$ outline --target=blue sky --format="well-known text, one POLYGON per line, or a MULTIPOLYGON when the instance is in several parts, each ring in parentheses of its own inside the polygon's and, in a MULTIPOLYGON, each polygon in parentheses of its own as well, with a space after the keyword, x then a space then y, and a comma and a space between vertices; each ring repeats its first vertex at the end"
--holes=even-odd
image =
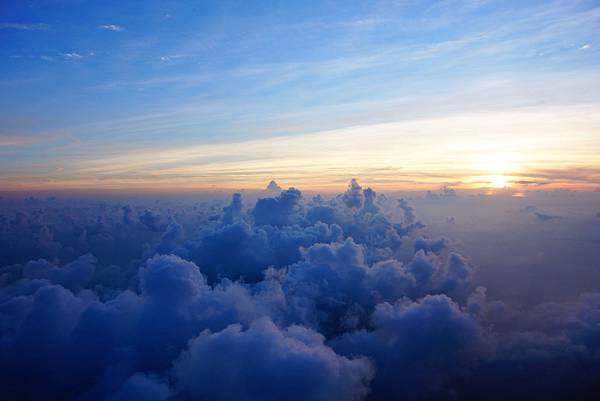
POLYGON ((481 1, 283 2, 170 2, 4 1, 0 7, 0 170, 0 184, 7 188, 152 185, 168 182, 183 186, 254 187, 271 176, 290 184, 310 184, 315 171, 328 168, 328 182, 346 182, 349 174, 367 174, 374 160, 387 160, 379 166, 410 175, 413 170, 435 173, 453 164, 453 158, 439 156, 453 152, 452 141, 465 145, 479 143, 468 155, 527 136, 531 148, 545 150, 531 160, 513 160, 522 143, 485 157, 495 159, 494 166, 472 167, 475 161, 436 181, 414 178, 393 182, 372 173, 372 181, 398 186, 476 181, 476 177, 507 176, 521 178, 537 174, 552 179, 547 171, 593 169, 577 182, 597 183, 599 162, 592 166, 593 151, 600 150, 598 103, 600 92, 598 37, 600 30, 600 7, 594 1, 481 1), (331 138, 331 151, 357 126, 364 130, 352 149, 331 159, 336 161, 355 156, 354 162, 340 165, 343 174, 328 164, 328 155, 310 157, 319 138, 331 138), (408 167, 381 150, 392 139, 396 150, 421 155, 427 166, 415 161, 408 167), (532 123, 550 115, 572 123, 548 135, 568 138, 570 142, 547 141, 548 122, 532 123), (415 144, 410 125, 417 120, 429 124, 428 143, 415 144), (514 118, 514 125, 505 127, 484 140, 478 126, 504 124, 514 118), (387 136, 381 136, 382 124, 397 124, 387 136), (268 138, 281 140, 286 149, 273 146, 268 138), (457 129, 444 132, 447 123, 450 118, 457 129), (561 147, 570 149, 572 153, 556 156, 561 147), (301 154, 289 154, 289 148, 297 148, 301 154), (468 130, 472 137, 459 137, 468 130), (190 148, 194 153, 179 157, 190 148))

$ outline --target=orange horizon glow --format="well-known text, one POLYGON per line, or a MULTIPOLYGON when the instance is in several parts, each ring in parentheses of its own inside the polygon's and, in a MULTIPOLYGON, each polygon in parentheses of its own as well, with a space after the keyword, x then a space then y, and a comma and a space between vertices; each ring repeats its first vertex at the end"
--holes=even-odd
POLYGON ((0 178, 0 191, 47 189, 132 189, 261 190, 273 178, 283 187, 292 186, 307 190, 342 191, 352 177, 367 185, 380 190, 434 190, 447 186, 458 189, 483 189, 525 191, 553 189, 591 190, 600 187, 600 146, 595 129, 600 125, 600 110, 592 105, 581 105, 549 108, 533 108, 516 111, 478 112, 351 127, 303 134, 263 138, 224 143, 201 143, 165 148, 140 147, 129 150, 103 152, 94 148, 81 156, 61 159, 43 173, 20 174, 17 170, 0 178))
MULTIPOLYGON (((410 192, 439 191, 446 187, 461 191, 474 192, 481 191, 485 194, 491 194, 506 193, 516 197, 526 196, 527 192, 535 192, 561 190, 582 191, 592 191, 600 189, 600 185, 593 183, 556 182, 539 185, 521 185, 507 177, 491 176, 489 183, 478 182, 456 182, 450 183, 444 182, 434 183, 428 182, 407 184, 364 179, 359 176, 350 176, 336 179, 332 182, 305 181, 297 182, 286 180, 277 181, 282 188, 294 187, 309 192, 340 193, 346 189, 350 178, 356 178, 363 187, 370 187, 378 191, 389 192, 401 191, 410 192)), ((184 183, 177 184, 166 182, 130 182, 108 181, 99 182, 91 181, 35 181, 26 183, 20 182, 6 182, 0 183, 0 192, 73 191, 141 192, 172 193, 197 191, 218 192, 247 191, 264 191, 270 179, 256 182, 247 182, 222 186, 184 183)), ((482 179, 481 175, 469 178, 482 179)))

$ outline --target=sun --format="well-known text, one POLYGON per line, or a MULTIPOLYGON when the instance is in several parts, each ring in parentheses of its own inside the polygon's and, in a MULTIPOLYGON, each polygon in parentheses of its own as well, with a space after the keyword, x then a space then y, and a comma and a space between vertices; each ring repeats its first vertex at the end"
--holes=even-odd
POLYGON ((493 154, 487 153, 483 155, 478 155, 472 166, 473 171, 479 173, 473 177, 479 185, 483 185, 488 188, 495 189, 501 189, 511 187, 514 179, 514 172, 519 169, 519 164, 517 158, 514 154, 493 154))
POLYGON ((497 189, 510 188, 512 185, 512 180, 515 178, 511 176, 507 176, 500 174, 496 174, 492 175, 488 175, 476 176, 472 177, 474 183, 477 188, 482 186, 486 188, 497 189))
POLYGON ((510 183, 509 178, 502 175, 492 175, 494 176, 489 176, 488 179, 492 188, 504 188, 510 186, 510 183))

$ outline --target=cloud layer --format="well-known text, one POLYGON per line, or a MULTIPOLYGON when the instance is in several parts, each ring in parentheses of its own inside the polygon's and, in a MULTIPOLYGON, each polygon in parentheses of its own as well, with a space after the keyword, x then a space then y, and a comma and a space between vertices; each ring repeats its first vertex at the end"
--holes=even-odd
MULTIPOLYGON (((372 400, 589 399, 598 389, 600 370, 600 293, 590 293, 568 302, 548 302, 522 310, 499 300, 490 300, 484 287, 477 283, 475 266, 453 249, 450 238, 426 236, 411 200, 387 198, 353 180, 345 193, 335 197, 306 199, 300 190, 291 188, 271 196, 273 185, 250 205, 239 192, 228 201, 76 202, 30 198, 23 201, 0 200, 4 206, 0 221, 0 350, 0 389, 5 400, 129 400, 372 400)), ((441 209, 457 195, 424 200, 441 209)))

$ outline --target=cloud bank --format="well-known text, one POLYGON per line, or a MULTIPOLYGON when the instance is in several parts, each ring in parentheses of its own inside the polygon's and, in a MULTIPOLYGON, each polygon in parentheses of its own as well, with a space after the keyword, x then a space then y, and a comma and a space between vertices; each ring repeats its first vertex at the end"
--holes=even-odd
MULTIPOLYGON (((307 200, 300 190, 291 188, 249 203, 240 192, 224 203, 216 199, 142 202, 69 201, 31 198, 19 202, 2 198, 0 225, 0 389, 4 400, 283 400, 470 400, 589 399, 600 390, 600 293, 583 294, 570 302, 547 302, 523 310, 489 298, 486 289, 476 282, 476 267, 454 249, 450 238, 425 236, 416 210, 407 199, 390 199, 352 180, 346 192, 328 199, 318 196, 307 200)), ((458 195, 447 191, 430 206, 440 208, 458 195)))

